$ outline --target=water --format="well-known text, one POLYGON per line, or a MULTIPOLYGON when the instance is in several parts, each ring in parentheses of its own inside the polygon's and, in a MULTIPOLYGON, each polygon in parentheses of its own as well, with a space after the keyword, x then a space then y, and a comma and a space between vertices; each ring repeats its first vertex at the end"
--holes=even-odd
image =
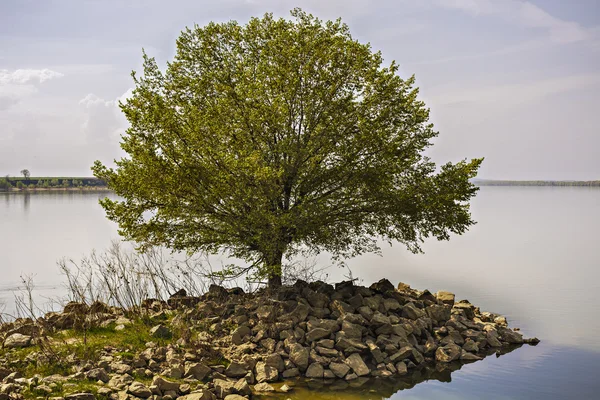
MULTIPOLYGON (((353 274, 367 284, 386 276, 394 283, 402 281, 418 289, 455 291, 458 299, 466 299, 486 310, 506 315, 511 326, 521 327, 525 336, 538 336, 542 341, 537 347, 525 346, 500 357, 490 356, 481 361, 463 366, 458 370, 412 377, 385 384, 367 384, 348 393, 340 386, 318 386, 302 384, 282 398, 348 399, 599 399, 600 394, 600 308, 598 301, 600 290, 600 243, 598 231, 600 224, 600 188, 507 187, 483 187, 473 203, 473 214, 478 223, 466 234, 446 242, 431 241, 424 244, 425 255, 412 255, 399 246, 383 247, 383 256, 367 255, 347 262, 353 274)), ((57 259, 66 256, 78 259, 93 248, 104 249, 117 235, 115 225, 105 219, 97 200, 106 194, 92 193, 46 193, 0 194, 0 300, 10 304, 21 274, 35 274, 35 281, 44 295, 60 293, 62 279, 55 264, 57 259)), ((331 281, 341 280, 347 271, 333 267, 327 271, 331 281)))

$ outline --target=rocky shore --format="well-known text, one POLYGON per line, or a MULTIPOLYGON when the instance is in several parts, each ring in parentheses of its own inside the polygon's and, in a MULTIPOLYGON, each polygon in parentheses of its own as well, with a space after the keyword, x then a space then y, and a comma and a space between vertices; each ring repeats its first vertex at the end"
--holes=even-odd
POLYGON ((418 371, 441 371, 457 369, 464 363, 480 360, 487 355, 504 352, 522 344, 538 344, 537 338, 526 339, 515 329, 510 329, 504 317, 481 310, 466 300, 456 301, 453 293, 417 291, 402 283, 395 286, 384 279, 368 287, 358 286, 349 281, 335 284, 298 282, 275 291, 262 290, 248 295, 239 288, 228 289, 213 285, 203 297, 188 296, 182 290, 165 302, 149 299, 135 310, 125 310, 98 302, 92 304, 68 303, 62 313, 49 313, 37 320, 21 319, 0 325, 0 400, 31 398, 46 398, 74 400, 111 399, 194 400, 259 398, 265 394, 290 392, 299 379, 343 385, 374 380, 392 383, 418 371))

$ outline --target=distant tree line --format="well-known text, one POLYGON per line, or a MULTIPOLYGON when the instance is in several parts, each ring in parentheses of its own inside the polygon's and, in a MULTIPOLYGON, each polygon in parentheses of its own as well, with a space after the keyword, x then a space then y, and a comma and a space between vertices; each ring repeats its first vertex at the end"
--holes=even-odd
POLYGON ((473 183, 479 186, 587 186, 600 187, 600 180, 584 181, 557 181, 535 180, 526 181, 524 180, 478 180, 473 180, 473 183))
POLYGON ((106 183, 102 180, 97 178, 85 178, 63 177, 31 177, 27 176, 21 177, 7 177, 0 178, 0 191, 7 191, 13 188, 21 189, 72 188, 97 187, 106 187, 106 183))

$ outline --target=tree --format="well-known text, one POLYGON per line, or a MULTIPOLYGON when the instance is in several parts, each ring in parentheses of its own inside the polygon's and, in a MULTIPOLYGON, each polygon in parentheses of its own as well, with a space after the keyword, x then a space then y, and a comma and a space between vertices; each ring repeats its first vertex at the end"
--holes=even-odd
POLYGON ((143 76, 132 75, 135 85, 132 97, 120 106, 130 124, 120 145, 129 156, 116 161, 116 168, 108 168, 97 160, 92 168, 95 176, 104 180, 123 200, 101 199, 109 219, 118 223, 122 237, 138 242, 141 249, 160 244, 174 250, 220 252, 245 259, 259 276, 268 278, 269 285, 280 285, 283 260, 302 252, 328 251, 340 258, 377 250, 376 238, 401 242, 414 252, 421 252, 420 243, 429 236, 446 241, 451 233, 462 234, 474 223, 469 212, 469 201, 478 189, 468 181, 475 176, 482 159, 445 164, 436 172, 436 165, 422 154, 437 134, 429 120, 429 111, 418 96, 414 77, 400 79, 396 62, 385 65, 381 54, 351 38, 348 27, 339 20, 324 22, 296 8, 292 13, 294 20, 276 19, 269 13, 242 26, 235 21, 185 29, 178 38, 176 55, 163 73, 154 59, 144 54, 143 76))
POLYGON ((30 177, 30 173, 28 169, 24 169, 20 171, 20 172, 26 180, 27 179, 30 177))

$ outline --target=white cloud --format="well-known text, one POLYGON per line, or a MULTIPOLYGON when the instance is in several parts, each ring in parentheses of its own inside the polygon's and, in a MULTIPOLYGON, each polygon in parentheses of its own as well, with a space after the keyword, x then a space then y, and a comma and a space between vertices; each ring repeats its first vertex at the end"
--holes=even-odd
POLYGON ((125 130, 127 123, 119 107, 119 101, 124 102, 131 96, 133 89, 130 88, 120 96, 114 99, 103 99, 92 93, 87 95, 78 102, 84 107, 84 121, 82 125, 82 130, 86 140, 88 143, 103 144, 117 148, 117 142, 120 136, 125 130))
POLYGON ((439 93, 431 95, 431 100, 437 105, 447 105, 461 103, 476 103, 480 105, 485 104, 506 105, 517 106, 526 103, 530 103, 546 96, 589 87, 600 85, 600 74, 582 74, 541 80, 533 82, 502 84, 483 87, 469 88, 461 87, 456 85, 450 86, 440 87, 433 91, 439 93))
POLYGON ((17 104, 24 98, 37 92, 38 90, 34 83, 42 83, 48 80, 64 76, 63 74, 49 69, 41 69, 37 70, 31 69, 18 69, 11 72, 6 69, 0 69, 0 111, 6 110, 17 104))
POLYGON ((527 1, 513 0, 436 0, 436 5, 446 8, 461 10, 473 15, 496 15, 515 24, 526 27, 535 28, 546 30, 552 41, 559 43, 567 43, 585 40, 589 37, 589 33, 581 26, 575 22, 563 20, 551 15, 539 7, 527 1))
POLYGON ((11 84, 26 84, 32 82, 37 82, 42 83, 49 80, 62 77, 64 76, 64 74, 48 69, 18 69, 12 72, 5 69, 0 69, 0 85, 11 84))

